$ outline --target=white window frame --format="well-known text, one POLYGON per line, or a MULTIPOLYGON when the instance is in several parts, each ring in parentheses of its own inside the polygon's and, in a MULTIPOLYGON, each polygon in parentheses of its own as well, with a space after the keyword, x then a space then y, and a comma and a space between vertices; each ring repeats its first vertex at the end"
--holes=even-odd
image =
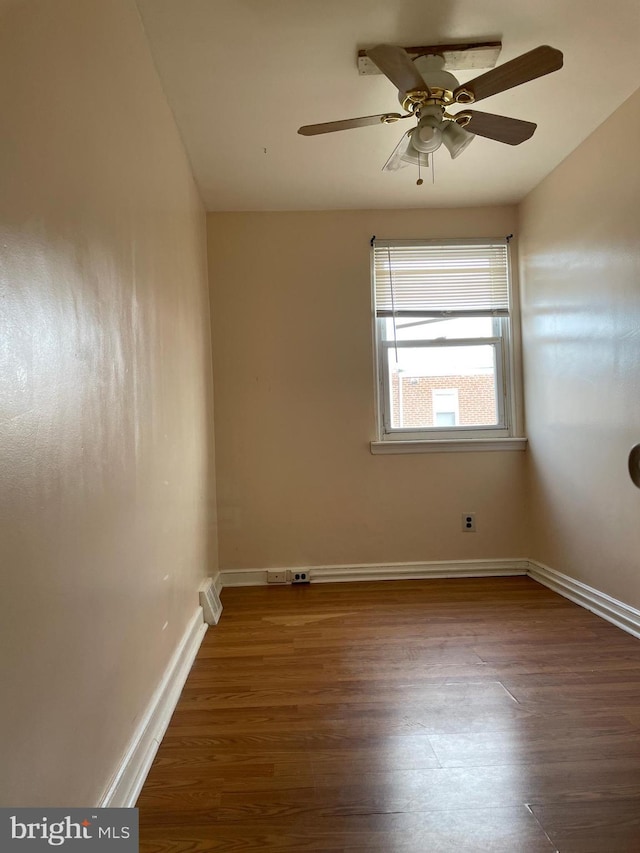
MULTIPOLYGON (((509 316, 493 316, 494 333, 492 337, 437 340, 385 340, 386 317, 376 317, 373 248, 371 253, 373 296, 373 324, 376 359, 377 439, 371 447, 373 453, 394 452, 391 443, 406 445, 408 449, 396 448, 400 452, 416 452, 433 449, 471 449, 467 447, 454 447, 455 444, 464 445, 477 444, 479 449, 524 449, 525 439, 514 439, 516 428, 516 413, 515 409, 516 391, 514 384, 512 326, 514 319, 510 252, 507 241, 507 270, 509 294, 509 316), (449 427, 431 426, 420 428, 391 426, 392 407, 388 365, 388 351, 396 348, 467 346, 490 346, 494 347, 498 423, 494 425, 458 425, 449 427)), ((495 241, 460 240, 424 240, 400 241, 404 244, 460 245, 465 246, 482 242, 490 243, 495 241)))

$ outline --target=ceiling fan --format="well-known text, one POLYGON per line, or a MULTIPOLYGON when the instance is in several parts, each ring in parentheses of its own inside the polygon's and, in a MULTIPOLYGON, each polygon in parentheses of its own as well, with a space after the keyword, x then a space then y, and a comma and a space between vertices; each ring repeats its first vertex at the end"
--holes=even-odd
POLYGON ((384 166, 383 171, 394 171, 410 163, 427 166, 430 154, 444 145, 454 160, 464 151, 476 135, 511 145, 518 145, 531 137, 536 129, 536 123, 466 108, 452 115, 447 108, 458 105, 466 106, 560 69, 563 64, 563 52, 546 45, 538 47, 461 85, 452 73, 444 70, 444 58, 436 53, 420 56, 414 61, 402 47, 383 44, 366 51, 367 55, 397 88, 399 100, 406 114, 387 113, 299 127, 298 134, 310 136, 382 123, 386 124, 412 117, 417 118, 417 125, 405 133, 384 166))

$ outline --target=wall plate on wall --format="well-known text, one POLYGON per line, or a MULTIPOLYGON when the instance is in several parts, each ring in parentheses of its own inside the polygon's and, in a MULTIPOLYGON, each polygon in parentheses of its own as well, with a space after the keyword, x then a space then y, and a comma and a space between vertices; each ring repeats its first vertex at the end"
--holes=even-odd
POLYGON ((289 579, 292 584, 306 584, 310 583, 310 573, 306 570, 289 570, 289 579))

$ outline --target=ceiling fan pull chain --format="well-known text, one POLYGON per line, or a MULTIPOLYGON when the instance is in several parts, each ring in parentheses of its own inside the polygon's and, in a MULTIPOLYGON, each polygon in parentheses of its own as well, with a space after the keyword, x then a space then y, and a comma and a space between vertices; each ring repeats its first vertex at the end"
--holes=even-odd
POLYGON ((417 163, 418 167, 418 174, 419 176, 417 182, 416 181, 417 186, 421 186, 423 184, 423 180, 421 177, 421 167, 420 156, 419 154, 417 163))

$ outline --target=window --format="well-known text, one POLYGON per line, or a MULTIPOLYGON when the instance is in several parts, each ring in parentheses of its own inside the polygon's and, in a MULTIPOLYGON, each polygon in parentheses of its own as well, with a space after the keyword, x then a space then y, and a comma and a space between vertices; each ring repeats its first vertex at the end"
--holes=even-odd
POLYGON ((459 424, 459 410, 458 389, 435 389, 432 391, 433 421, 433 426, 455 426, 459 424))
POLYGON ((508 243, 506 239, 489 240, 443 241, 373 241, 373 261, 380 440, 387 441, 499 438, 511 437, 513 422, 510 359, 510 289, 508 243))

